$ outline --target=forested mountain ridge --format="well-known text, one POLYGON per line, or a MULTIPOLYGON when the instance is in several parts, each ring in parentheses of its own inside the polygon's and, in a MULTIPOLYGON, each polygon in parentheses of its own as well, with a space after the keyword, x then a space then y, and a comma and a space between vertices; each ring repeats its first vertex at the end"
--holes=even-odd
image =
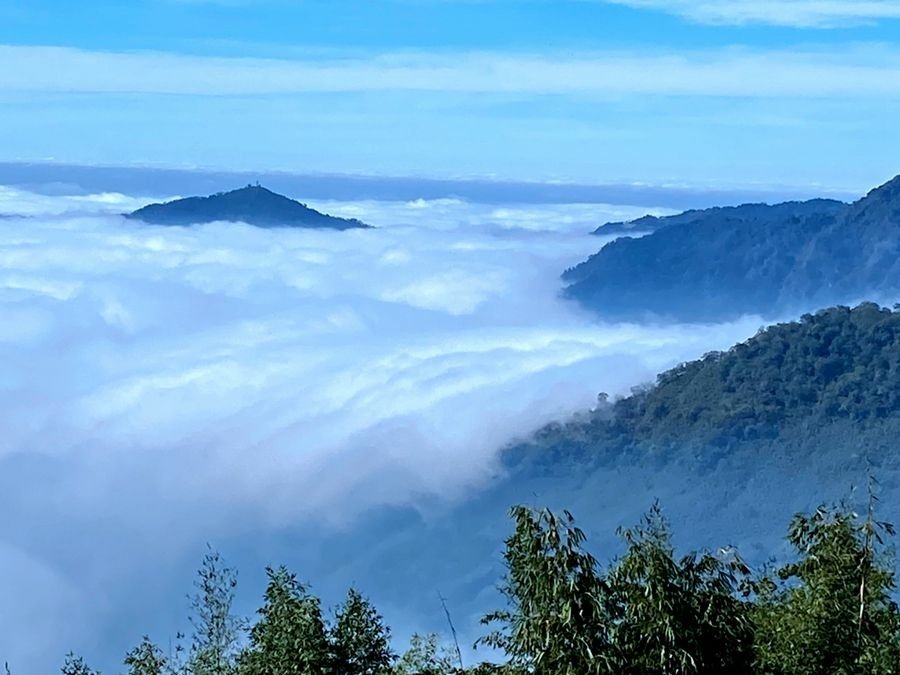
POLYGON ((794 201, 771 205, 763 203, 751 203, 727 207, 714 207, 706 209, 694 209, 675 215, 659 217, 650 214, 631 221, 612 222, 599 226, 592 234, 605 236, 621 234, 654 232, 668 227, 688 224, 700 221, 715 220, 750 223, 759 222, 775 219, 785 219, 840 212, 847 207, 846 203, 828 199, 814 199, 806 201, 794 201))
POLYGON ((852 452, 892 445, 900 428, 900 312, 866 302, 854 308, 836 307, 804 316, 798 321, 771 326, 725 352, 714 352, 661 374, 653 386, 635 389, 631 395, 609 403, 603 394, 596 408, 564 424, 552 424, 538 432, 527 448, 554 448, 556 452, 605 454, 622 451, 694 448, 714 454, 743 447, 777 446, 780 452, 811 449, 811 444, 827 442, 831 433, 836 444, 847 443, 846 432, 852 433, 852 452))
MULTIPOLYGON (((652 232, 641 238, 622 237, 609 243, 596 254, 562 274, 568 285, 565 294, 610 319, 642 319, 653 316, 692 321, 722 320, 749 313, 764 315, 831 304, 853 302, 866 297, 891 300, 900 294, 900 176, 851 205, 825 200, 769 206, 756 205, 691 212, 668 218, 636 220, 633 231, 652 232)), ((623 232, 628 224, 612 224, 598 230, 599 234, 623 232)))
POLYGON ((371 227, 356 219, 345 219, 324 214, 298 202, 259 186, 248 185, 247 187, 206 197, 192 197, 159 204, 151 204, 128 214, 128 218, 159 225, 191 225, 218 221, 243 222, 260 227, 324 228, 341 230, 371 227))

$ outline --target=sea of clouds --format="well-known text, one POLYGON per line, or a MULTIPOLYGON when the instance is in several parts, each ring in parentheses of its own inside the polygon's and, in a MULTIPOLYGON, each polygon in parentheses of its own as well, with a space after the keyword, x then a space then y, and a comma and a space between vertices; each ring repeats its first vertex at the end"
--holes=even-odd
POLYGON ((591 205, 481 205, 453 199, 403 202, 312 202, 314 208, 372 223, 377 229, 348 231, 266 230, 229 222, 174 229, 126 221, 120 214, 146 204, 151 197, 114 194, 46 196, 0 186, 0 539, 0 655, 19 673, 50 672, 69 648, 81 649, 103 662, 138 639, 170 605, 181 615, 180 595, 164 597, 174 583, 184 590, 184 571, 207 541, 263 541, 299 524, 349 531, 357 520, 387 508, 428 511, 466 501, 504 473, 497 457, 502 446, 550 421, 591 406, 599 390, 621 395, 666 367, 751 336, 763 322, 754 316, 728 325, 690 326, 608 325, 559 298, 561 271, 597 251, 604 240, 587 234, 604 221, 630 218, 664 209, 591 205))

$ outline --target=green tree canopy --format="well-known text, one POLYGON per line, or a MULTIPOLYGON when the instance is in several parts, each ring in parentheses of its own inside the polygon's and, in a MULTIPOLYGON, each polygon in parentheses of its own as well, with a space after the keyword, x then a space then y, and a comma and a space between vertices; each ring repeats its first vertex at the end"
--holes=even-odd
POLYGON ((798 514, 791 523, 788 539, 797 552, 798 560, 778 569, 775 578, 763 578, 759 585, 760 596, 755 610, 757 659, 760 672, 798 675, 900 672, 900 616, 892 597, 896 585, 893 568, 882 534, 893 534, 892 526, 876 521, 872 512, 863 519, 845 507, 823 507, 811 515, 798 514))
POLYGON ((309 594, 307 590, 286 567, 266 569, 268 580, 263 606, 258 610, 259 619, 250 631, 250 644, 240 658, 240 672, 245 675, 327 675, 332 663, 330 647, 319 599, 309 594))
POLYGON ((168 661, 162 652, 148 637, 144 636, 138 646, 126 655, 124 663, 128 668, 127 675, 163 675, 167 673, 169 666, 168 661))
POLYGON ((680 559, 676 559, 667 524, 657 503, 646 515, 639 526, 620 531, 628 546, 627 552, 608 574, 606 583, 613 609, 611 640, 616 656, 615 673, 661 673, 680 674, 749 673, 752 661, 752 629, 748 606, 737 598, 738 587, 749 570, 735 554, 726 552, 719 556, 693 553, 680 559))
POLYGON ((499 624, 500 628, 479 642, 502 650, 509 655, 512 666, 541 675, 584 675, 607 672, 609 620, 608 593, 604 583, 596 573, 596 560, 582 548, 585 537, 568 512, 560 517, 548 510, 537 511, 519 505, 510 512, 515 522, 515 532, 506 542, 504 557, 507 570, 505 582, 501 589, 509 603, 508 609, 489 614, 482 621, 487 624, 499 624))
POLYGON ((82 657, 70 652, 65 658, 65 662, 61 670, 61 675, 100 675, 99 671, 96 671, 88 666, 82 657))
POLYGON ((194 630, 192 643, 188 657, 188 671, 193 675, 232 675, 235 671, 240 638, 243 628, 243 622, 231 612, 237 581, 237 572, 225 565, 219 553, 210 549, 204 557, 195 584, 195 593, 191 598, 192 613, 190 620, 194 630))
POLYGON ((355 589, 350 589, 345 601, 337 610, 334 625, 330 632, 336 672, 342 675, 382 675, 390 670, 395 657, 390 644, 391 635, 390 630, 372 604, 355 589))

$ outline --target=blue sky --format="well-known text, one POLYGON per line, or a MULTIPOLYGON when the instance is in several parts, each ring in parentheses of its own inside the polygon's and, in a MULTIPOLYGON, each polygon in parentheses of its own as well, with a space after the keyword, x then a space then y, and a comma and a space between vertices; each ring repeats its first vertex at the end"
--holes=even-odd
POLYGON ((899 172, 897 119, 900 112, 900 0, 154 0, 65 2, 0 0, 0 161, 56 160, 65 162, 364 174, 702 185, 799 185, 841 190, 864 189, 899 172))

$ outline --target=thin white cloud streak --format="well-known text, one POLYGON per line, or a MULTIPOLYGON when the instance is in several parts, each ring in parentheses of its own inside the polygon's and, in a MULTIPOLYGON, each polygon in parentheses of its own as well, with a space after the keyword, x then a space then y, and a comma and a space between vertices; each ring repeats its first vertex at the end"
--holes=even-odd
POLYGON ((597 391, 623 392, 668 365, 749 336, 759 327, 759 319, 703 328, 604 326, 557 298, 558 273, 601 244, 586 233, 603 220, 636 216, 643 208, 479 206, 457 201, 330 204, 332 211, 359 215, 383 228, 344 232, 276 231, 221 224, 190 229, 145 227, 108 214, 129 198, 103 196, 78 200, 79 215, 66 213, 71 200, 3 190, 0 201, 34 217, 4 221, 0 238, 0 509, 18 516, 0 523, 0 593, 29 588, 15 597, 22 608, 0 620, 0 651, 20 672, 50 672, 64 652, 99 639, 107 653, 129 645, 111 645, 104 631, 120 622, 125 606, 151 601, 135 597, 134 588, 153 588, 191 544, 233 535, 264 533, 311 518, 339 523, 380 505, 418 506, 460 498, 496 473, 497 450, 512 437, 592 403, 597 391))
POLYGON ((318 210, 347 218, 357 218, 376 226, 394 227, 400 225, 421 228, 452 230, 467 229, 494 234, 510 230, 519 230, 576 234, 593 230, 592 225, 600 220, 626 221, 648 213, 659 216, 675 214, 676 210, 652 207, 617 206, 608 204, 508 204, 492 205, 471 203, 458 198, 440 198, 440 199, 386 202, 370 200, 358 201, 304 200, 318 210))
POLYGON ((638 8, 656 10, 685 17, 696 22, 719 25, 763 24, 804 28, 838 28, 854 25, 875 23, 882 20, 900 18, 900 1, 896 0, 600 0, 605 2, 638 8))
MULTIPOLYGON (((871 24, 882 20, 900 18, 900 0, 586 0, 592 2, 600 2, 661 11, 685 17, 693 21, 717 25, 761 24, 805 28, 838 28, 850 25, 871 24)), ((174 0, 186 4, 248 5, 248 0, 174 0)), ((460 4, 466 0, 451 0, 460 4)))
POLYGON ((0 185, 0 215, 23 216, 21 217, 76 215, 83 213, 95 215, 103 213, 120 214, 133 211, 148 203, 146 198, 134 197, 113 192, 88 195, 40 195, 6 187, 0 185))
POLYGON ((838 50, 770 51, 738 48, 680 53, 590 53, 568 56, 503 53, 400 53, 348 58, 296 60, 206 57, 165 53, 127 53, 99 52, 60 47, 0 46, 0 93, 43 92, 120 93, 227 96, 396 91, 514 94, 550 94, 620 96, 641 95, 737 97, 837 97, 850 96, 892 99, 900 97, 900 52, 892 47, 862 45, 838 50))

